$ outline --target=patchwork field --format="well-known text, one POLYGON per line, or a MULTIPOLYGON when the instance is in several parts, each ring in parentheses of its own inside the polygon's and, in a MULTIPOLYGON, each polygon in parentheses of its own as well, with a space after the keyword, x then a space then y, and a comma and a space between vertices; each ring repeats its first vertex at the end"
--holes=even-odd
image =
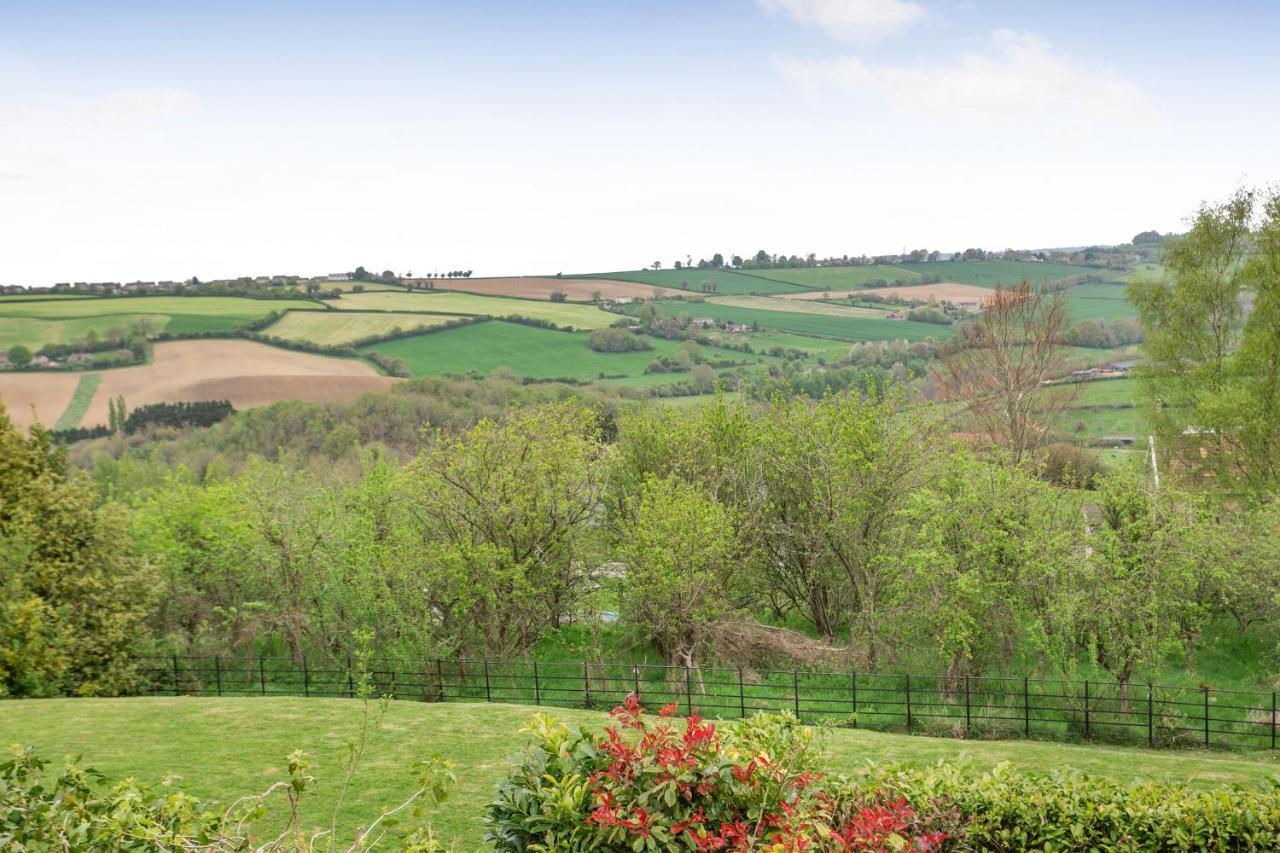
POLYGON ((175 334, 214 331, 227 331, 238 325, 263 316, 275 310, 298 307, 323 308, 321 303, 303 300, 264 300, 235 297, 198 297, 148 296, 134 297, 0 302, 0 344, 6 347, 19 343, 35 349, 47 343, 62 343, 81 338, 91 331, 101 334, 114 330, 127 329, 139 321, 147 321, 153 329, 175 334))
POLYGON ((669 288, 626 281, 597 278, 591 279, 544 277, 507 277, 503 278, 483 278, 434 280, 436 290, 460 291, 483 295, 501 296, 543 300, 549 300, 553 293, 563 292, 569 301, 580 302, 592 302, 597 294, 603 299, 631 298, 648 299, 657 296, 678 294, 682 291, 669 288))
POLYGON ((715 293, 723 295, 740 295, 790 293, 800 291, 805 287, 766 277, 772 270, 760 271, 762 275, 757 275, 725 269, 716 270, 696 269, 644 270, 596 274, 576 277, 589 280, 601 278, 656 285, 691 293, 702 293, 702 283, 713 282, 717 285, 715 293))
MULTIPOLYGON (((931 337, 942 339, 953 334, 950 326, 858 316, 834 316, 825 313, 813 314, 790 311, 761 310, 706 302, 679 308, 679 312, 695 316, 707 316, 722 322, 736 323, 800 335, 807 335, 851 341, 891 340, 904 339, 911 341, 922 340, 931 337)), ((668 311, 677 310, 668 304, 668 311)))
POLYGON ((289 311, 278 321, 261 332, 265 335, 329 346, 339 346, 376 335, 387 334, 397 329, 407 330, 435 326, 458 320, 456 316, 405 313, 310 311, 289 311))
MULTIPOLYGON (((644 367, 661 355, 673 355, 677 342, 652 338, 653 350, 622 353, 602 353, 589 349, 587 333, 558 331, 493 320, 437 333, 400 339, 372 345, 365 349, 404 359, 415 376, 476 372, 484 375, 504 367, 523 377, 589 380, 601 376, 644 376, 644 367)), ((687 374, 660 374, 655 380, 659 385, 687 378, 687 374)), ((735 353, 734 358, 747 358, 735 353)))
MULTIPOLYGON (((763 310, 838 317, 861 317, 886 319, 891 311, 886 310, 835 304, 813 300, 797 300, 789 297, 737 296, 711 297, 706 304, 711 304, 763 310)), ((697 305, 690 305, 690 311, 696 313, 697 305)))
MULTIPOLYGON (((365 391, 384 389, 398 380, 380 375, 366 362, 291 351, 243 340, 195 340, 158 343, 151 364, 101 371, 101 381, 79 425, 90 426, 108 422, 108 400, 122 394, 130 408, 151 403, 227 399, 240 410, 285 399, 324 401, 352 399, 365 391)), ((25 374, 41 382, 65 378, 70 384, 58 413, 67 406, 80 376, 73 374, 25 374)), ((20 375, 0 375, 1 389, 20 375)), ((41 419, 51 423, 58 415, 45 416, 41 409, 41 419)))
POLYGON ((431 312, 500 317, 519 315, 581 329, 591 329, 605 327, 616 321, 618 317, 593 306, 518 299, 458 292, 435 291, 431 292, 382 292, 354 294, 341 298, 337 308, 401 312, 431 312))

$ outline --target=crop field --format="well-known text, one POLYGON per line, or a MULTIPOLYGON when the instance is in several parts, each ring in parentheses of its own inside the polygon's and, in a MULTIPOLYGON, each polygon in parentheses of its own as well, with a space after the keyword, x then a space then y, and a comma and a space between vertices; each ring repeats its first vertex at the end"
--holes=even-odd
POLYGON ((263 335, 330 346, 339 346, 372 336, 386 334, 398 329, 406 330, 436 326, 458 320, 456 316, 425 314, 369 312, 289 311, 278 321, 262 331, 263 335))
MULTIPOLYGON (((122 394, 130 408, 150 403, 228 399, 238 410, 286 399, 323 401, 352 399, 365 391, 384 389, 398 380, 380 375, 364 361, 289 351, 246 340, 197 340, 165 342, 155 345, 151 364, 101 371, 102 379, 78 426, 90 426, 108 422, 108 399, 122 394)), ((79 379, 79 374, 0 374, 0 394, 14 379, 28 378, 47 383, 62 379, 70 383, 63 400, 46 415, 43 406, 40 410, 42 422, 51 423, 68 406, 79 379)))
POLYGON ((750 326, 754 323, 764 328, 801 335, 812 335, 850 341, 892 340, 901 339, 916 341, 932 337, 940 339, 950 336, 952 328, 947 326, 898 320, 797 313, 793 311, 771 311, 708 303, 697 304, 681 310, 693 316, 707 316, 723 322, 739 323, 750 326))
POLYGON ((911 282, 919 278, 920 274, 903 266, 891 265, 864 265, 860 266, 843 266, 759 269, 750 271, 745 274, 791 284, 808 289, 846 291, 865 287, 868 280, 881 279, 890 283, 900 280, 911 282))
MULTIPOLYGON (((783 297, 745 296, 726 296, 707 299, 707 304, 711 304, 753 309, 838 317, 857 317, 883 319, 889 316, 890 310, 858 307, 814 300, 800 300, 783 297)), ((691 311, 696 312, 696 306, 691 306, 691 311)))
POLYGON ((702 293, 702 282, 713 282, 717 285, 715 293, 721 295, 762 295, 797 292, 807 288, 802 285, 797 285, 767 277, 775 270, 762 270, 755 274, 723 269, 695 269, 645 270, 594 274, 578 277, 585 279, 602 278, 656 285, 694 294, 702 293))
POLYGON ((342 298, 337 305, 340 309, 352 309, 400 312, 431 312, 498 317, 518 315, 580 329, 592 329, 606 327, 617 320, 618 316, 593 306, 477 295, 469 293, 437 291, 416 293, 398 292, 386 292, 353 294, 342 298))
POLYGON ((19 342, 35 350, 47 343, 62 343, 82 338, 91 331, 101 334, 114 330, 126 329, 141 321, 146 321, 154 328, 176 334, 211 331, 227 331, 242 323, 258 318, 274 310, 295 307, 323 308, 320 303, 301 300, 262 300, 237 297, 133 297, 0 302, 0 345, 7 347, 19 342))
POLYGON ((50 426, 57 422, 70 403, 83 375, 65 372, 0 372, 0 403, 4 404, 9 418, 18 426, 24 428, 35 422, 50 426))
POLYGON ((1070 288, 1065 293, 1068 313, 1073 323, 1086 319, 1113 320, 1132 319, 1137 317, 1136 308, 1126 298, 1124 286, 1116 284, 1086 284, 1070 288))
POLYGON ((1051 263, 995 260, 997 261, 941 261, 929 263, 908 263, 899 265, 904 269, 921 274, 935 274, 945 281, 994 288, 998 283, 1007 286, 1015 285, 1025 278, 1033 285, 1048 281, 1057 281, 1080 275, 1098 274, 1106 272, 1090 267, 1051 263))
MULTIPOLYGON (((559 331, 497 321, 492 321, 440 332, 371 345, 365 349, 404 359, 415 376, 476 372, 483 375, 505 367, 521 377, 591 379, 601 376, 644 376, 644 367, 661 355, 673 355, 677 342, 652 338, 653 350, 622 353, 601 353, 590 349, 586 333, 559 331)), ((657 385, 687 378, 687 374, 661 374, 657 385)), ((749 358, 734 352, 734 357, 749 358)))
POLYGON ((633 298, 646 299, 664 295, 674 295, 682 291, 663 287, 601 278, 588 279, 545 277, 508 277, 504 278, 483 278, 434 280, 436 290, 458 291, 486 295, 548 300, 554 292, 562 292, 570 302, 592 302, 598 294, 602 299, 633 298))
POLYGON ((931 300, 948 301, 958 304, 969 303, 981 303, 992 295, 995 291, 990 288, 952 282, 936 283, 902 287, 878 288, 859 292, 900 298, 915 301, 927 302, 931 300))
POLYGON ((720 340, 732 342, 747 342, 758 352, 763 352, 775 346, 799 350, 815 355, 821 354, 829 358, 847 355, 851 346, 848 342, 826 338, 819 338, 774 331, 759 331, 736 334, 717 332, 711 336, 720 340))
MULTIPOLYGON (((0 742, 31 745, 57 765, 65 758, 115 777, 136 776, 140 782, 158 783, 167 773, 178 773, 188 791, 200 799, 226 801, 262 791, 274 780, 286 777, 284 766, 291 751, 302 749, 313 757, 312 773, 320 780, 313 797, 303 798, 302 825, 308 829, 328 827, 337 805, 340 768, 346 743, 358 726, 359 704, 353 700, 312 698, 179 698, 57 699, 8 702, 0 721, 0 742)), ((518 731, 539 709, 525 706, 393 701, 335 820, 346 836, 378 814, 381 806, 395 806, 413 790, 412 763, 434 754, 456 761, 457 780, 445 802, 426 814, 436 832, 465 850, 481 849, 485 807, 528 739, 518 731)), ((980 770, 1008 761, 1022 768, 1043 770, 1072 768, 1126 783, 1136 777, 1187 782, 1197 786, 1265 783, 1277 767, 1273 760, 1199 750, 1190 754, 1112 747, 1016 741, 965 741, 834 728, 819 740, 823 766, 833 773, 852 773, 870 761, 926 766, 942 759, 964 759, 980 770)), ((599 728, 607 723, 603 711, 556 709, 553 715, 572 725, 599 728)), ((273 803, 260 827, 283 827, 283 799, 273 803)))

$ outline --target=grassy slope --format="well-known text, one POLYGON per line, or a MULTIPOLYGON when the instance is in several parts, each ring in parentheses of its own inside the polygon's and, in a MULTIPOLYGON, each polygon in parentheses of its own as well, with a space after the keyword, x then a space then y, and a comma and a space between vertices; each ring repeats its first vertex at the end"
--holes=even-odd
POLYGON ((905 339, 914 341, 932 337, 940 339, 947 337, 952 333, 952 327, 906 321, 856 317, 842 317, 751 309, 705 302, 683 304, 675 302, 664 304, 664 309, 670 313, 712 317, 716 320, 750 325, 754 322, 765 328, 801 335, 814 335, 851 341, 860 340, 888 340, 905 339))
POLYGON ((1103 319, 1108 320, 1133 319, 1137 317, 1136 308, 1126 299, 1124 287, 1110 284, 1087 284, 1068 289, 1065 294, 1068 313, 1073 323, 1086 319, 1103 319))
POLYGON ((56 430, 73 428, 78 427, 88 409, 97 390, 102 378, 100 373, 89 373, 81 376, 71 399, 52 428, 56 430))
MULTIPOLYGON (((312 770, 320 782, 316 799, 306 802, 304 816, 311 827, 326 825, 336 798, 341 753, 358 725, 359 703, 341 699, 268 699, 153 698, 38 700, 5 703, 0 719, 0 744, 31 744, 50 759, 75 758, 114 777, 131 775, 155 783, 167 772, 177 773, 197 797, 225 800, 260 791, 282 776, 285 759, 294 749, 306 749, 314 758, 312 770)), ((524 740, 518 731, 536 709, 527 706, 397 703, 392 704, 340 815, 340 825, 350 828, 376 814, 378 806, 396 804, 410 791, 409 765, 435 753, 457 761, 458 782, 446 803, 431 817, 436 830, 460 840, 460 850, 480 849, 484 807, 524 740)), ((1199 784, 1263 782, 1275 768, 1274 760, 1201 752, 1181 753, 1012 741, 969 742, 839 729, 824 741, 827 765, 836 771, 854 770, 866 760, 924 763, 967 755, 980 768, 1009 760, 1026 767, 1049 769, 1068 766, 1126 781, 1138 776, 1186 780, 1199 784)), ((579 725, 600 726, 606 718, 602 712, 555 710, 557 717, 579 725)), ((278 809, 264 828, 278 825, 278 809)))
MULTIPOLYGON (((643 375, 645 366, 661 355, 673 355, 677 342, 652 338, 653 350, 624 353, 601 353, 591 350, 585 333, 572 333, 494 321, 436 333, 417 336, 371 345, 365 349, 404 359, 416 377, 475 370, 484 375, 504 366, 519 375, 536 378, 570 377, 577 379, 593 379, 601 374, 636 376, 643 375)), ((715 355, 738 360, 755 360, 755 356, 717 351, 715 355)), ((689 374, 664 374, 659 384, 685 379, 689 374)))
POLYGON ((1094 268, 1075 265, 996 260, 998 261, 943 261, 932 263, 913 263, 901 264, 902 268, 919 274, 932 273, 940 276, 942 280, 993 288, 996 284, 1013 285, 1026 277, 1033 285, 1044 281, 1059 280, 1079 275, 1098 274, 1103 271, 1094 268))
POLYGON ((882 279, 890 283, 900 280, 911 284, 920 278, 919 274, 903 266, 877 265, 862 266, 763 269, 751 270, 748 274, 786 282, 808 289, 819 290, 850 290, 863 287, 868 280, 882 279))
POLYGON ((700 269, 674 270, 647 270, 590 274, 587 278, 593 277, 608 278, 687 290, 692 293, 701 293, 701 283, 713 280, 717 285, 716 293, 722 295, 735 295, 793 293, 809 289, 801 285, 792 285, 771 275, 774 270, 760 270, 758 275, 746 274, 723 269, 719 270, 700 269))

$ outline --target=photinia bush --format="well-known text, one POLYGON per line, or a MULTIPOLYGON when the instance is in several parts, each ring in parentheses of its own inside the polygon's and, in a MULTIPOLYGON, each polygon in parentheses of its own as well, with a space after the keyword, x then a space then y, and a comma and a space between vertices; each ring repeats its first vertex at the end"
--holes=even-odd
POLYGON ((831 851, 930 851, 939 849, 949 834, 932 826, 902 799, 863 800, 838 784, 829 787, 817 769, 811 731, 789 715, 761 715, 720 729, 695 713, 687 718, 674 717, 675 705, 662 709, 654 719, 633 696, 612 712, 613 723, 599 735, 574 730, 542 714, 526 729, 536 740, 511 778, 504 782, 488 813, 486 838, 500 850, 516 851, 584 850, 831 851))

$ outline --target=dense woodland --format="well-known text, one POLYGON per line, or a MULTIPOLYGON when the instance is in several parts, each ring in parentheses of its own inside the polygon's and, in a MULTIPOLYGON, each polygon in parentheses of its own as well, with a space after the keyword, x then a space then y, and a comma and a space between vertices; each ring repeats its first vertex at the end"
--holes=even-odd
MULTIPOLYGON (((1060 299, 1024 288, 1001 293, 971 330, 930 368, 946 399, 929 403, 911 382, 880 381, 838 393, 789 393, 785 384, 688 407, 629 401, 603 391, 509 380, 421 380, 345 405, 287 403, 236 414, 206 429, 154 425, 61 449, 42 428, 25 435, 0 417, 0 560, 4 585, 0 690, 10 695, 122 693, 137 688, 137 655, 160 652, 344 657, 361 631, 376 631, 381 654, 397 658, 529 656, 564 631, 590 629, 586 655, 645 654, 683 665, 845 662, 866 670, 908 667, 955 674, 1103 671, 1122 687, 1171 665, 1189 668, 1224 629, 1274 649, 1280 612, 1280 268, 1280 197, 1245 194, 1206 209, 1167 253, 1168 279, 1132 286, 1145 337, 1142 380, 1158 424, 1158 486, 1150 466, 1111 466, 1053 453, 1047 427, 1068 388, 1056 385, 1065 320, 1060 299), (603 625, 596 614, 617 610, 618 625, 603 625)), ((847 368, 880 358, 889 345, 864 345, 847 368)), ((1276 670, 1274 652, 1265 652, 1256 679, 1276 670)))

